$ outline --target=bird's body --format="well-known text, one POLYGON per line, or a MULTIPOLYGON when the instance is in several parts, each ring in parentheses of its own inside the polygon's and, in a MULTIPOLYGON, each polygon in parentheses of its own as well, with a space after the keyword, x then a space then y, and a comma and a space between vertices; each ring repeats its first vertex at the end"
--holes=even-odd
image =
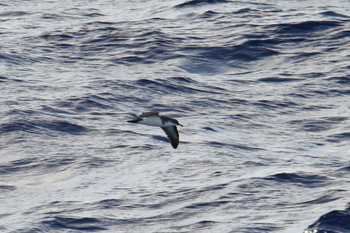
POLYGON ((140 116, 133 120, 129 120, 128 122, 133 123, 137 123, 152 126, 161 127, 164 131, 168 137, 174 149, 178 148, 179 140, 179 135, 176 126, 178 125, 183 126, 175 119, 160 115, 159 114, 158 112, 145 112, 140 115, 140 116))

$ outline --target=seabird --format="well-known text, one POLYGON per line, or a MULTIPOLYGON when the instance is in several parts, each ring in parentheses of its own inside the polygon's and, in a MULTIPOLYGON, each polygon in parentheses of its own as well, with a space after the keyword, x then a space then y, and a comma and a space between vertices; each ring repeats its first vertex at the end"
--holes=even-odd
POLYGON ((165 116, 159 115, 159 112, 144 112, 134 120, 130 120, 127 122, 133 123, 137 123, 152 126, 160 127, 163 129, 171 143, 172 146, 175 150, 178 146, 179 142, 179 136, 176 125, 183 126, 176 119, 170 118, 165 116))

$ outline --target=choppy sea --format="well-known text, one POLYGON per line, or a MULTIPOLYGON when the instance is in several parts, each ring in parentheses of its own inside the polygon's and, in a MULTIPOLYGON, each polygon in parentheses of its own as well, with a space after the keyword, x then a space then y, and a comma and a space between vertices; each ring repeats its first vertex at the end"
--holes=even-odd
POLYGON ((258 233, 272 232, 285 233, 350 233, 350 22, 350 1, 307 1, 287 0, 275 1, 193 0, 109 0, 43 1, 3 0, 0 4, 0 230, 5 233, 68 232, 183 232, 258 233), (161 128, 126 123, 133 117, 147 111, 157 111, 164 115, 178 119, 184 126, 179 128, 180 144, 174 151, 161 128))

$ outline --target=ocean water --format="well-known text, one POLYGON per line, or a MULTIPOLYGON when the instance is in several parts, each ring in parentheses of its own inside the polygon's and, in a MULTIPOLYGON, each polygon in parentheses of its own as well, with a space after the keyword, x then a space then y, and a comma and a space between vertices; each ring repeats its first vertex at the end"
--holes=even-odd
POLYGON ((65 232, 197 232, 258 233, 271 232, 288 233, 350 233, 350 161, 350 6, 348 1, 255 1, 203 0, 63 1, 5 1, 0 2, 0 104, 0 231, 8 233, 65 232), (130 124, 126 121, 145 111, 156 111, 179 120, 180 145, 175 151, 160 128, 130 124))

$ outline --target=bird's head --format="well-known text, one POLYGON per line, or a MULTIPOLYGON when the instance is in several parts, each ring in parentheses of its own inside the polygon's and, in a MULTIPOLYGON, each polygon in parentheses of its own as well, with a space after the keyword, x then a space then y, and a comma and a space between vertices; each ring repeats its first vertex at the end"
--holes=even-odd
POLYGON ((181 125, 177 120, 174 120, 174 123, 179 126, 183 127, 182 123, 181 125))

